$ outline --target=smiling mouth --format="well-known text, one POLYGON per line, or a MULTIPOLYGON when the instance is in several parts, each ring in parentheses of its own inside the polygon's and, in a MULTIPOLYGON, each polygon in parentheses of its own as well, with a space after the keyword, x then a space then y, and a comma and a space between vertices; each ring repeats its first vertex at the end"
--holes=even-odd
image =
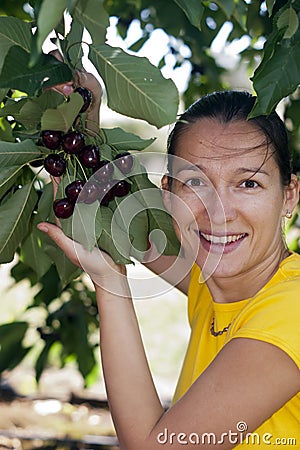
POLYGON ((220 245, 228 245, 234 243, 243 239, 248 234, 244 233, 240 234, 235 234, 223 236, 215 236, 210 234, 206 234, 198 231, 198 234, 208 242, 211 244, 220 245))

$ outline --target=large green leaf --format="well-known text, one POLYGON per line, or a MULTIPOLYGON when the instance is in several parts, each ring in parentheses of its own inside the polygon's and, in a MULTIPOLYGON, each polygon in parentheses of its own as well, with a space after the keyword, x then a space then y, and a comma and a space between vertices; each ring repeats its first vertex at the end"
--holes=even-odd
POLYGON ((56 108, 62 103, 64 102, 64 96, 52 90, 46 90, 38 97, 28 98, 24 101, 20 101, 14 102, 18 104, 22 102, 21 107, 17 114, 12 114, 17 122, 19 122, 26 128, 33 131, 40 130, 41 119, 43 114, 47 109, 56 108))
POLYGON ((0 167, 5 167, 17 165, 22 165, 26 163, 34 160, 41 156, 41 152, 31 139, 27 139, 19 143, 15 143, 0 141, 0 167))
POLYGON ((161 190, 156 187, 149 179, 146 174, 140 174, 133 177, 135 182, 134 186, 135 194, 142 205, 146 208, 149 222, 149 233, 154 230, 160 230, 164 233, 155 233, 153 239, 154 242, 159 251, 160 251, 167 255, 175 255, 179 253, 180 248, 180 244, 175 233, 171 216, 165 209, 162 199, 161 190))
POLYGON ((88 30, 91 35, 93 43, 96 45, 100 44, 104 44, 106 39, 106 31, 109 24, 109 17, 106 11, 103 7, 103 0, 79 0, 76 5, 73 14, 74 19, 80 23, 88 30))
POLYGON ((24 338, 28 328, 28 322, 14 322, 12 323, 7 323, 0 325, 0 373, 6 370, 12 370, 15 366, 19 364, 31 348, 24 348, 22 341, 24 338))
POLYGON ((0 77, 0 87, 5 87, 22 91, 27 93, 32 96, 43 87, 46 87, 61 83, 72 79, 72 73, 67 65, 59 61, 54 57, 50 55, 44 55, 39 59, 39 63, 33 67, 29 67, 29 62, 30 54, 19 46, 13 46, 8 51, 5 59, 0 77))
POLYGON ((38 279, 42 278, 50 268, 52 261, 44 250, 43 242, 44 233, 43 233, 37 229, 37 224, 43 221, 46 221, 49 216, 52 209, 53 195, 53 188, 52 183, 48 183, 44 188, 35 210, 38 209, 32 217, 30 225, 30 232, 26 238, 23 241, 21 245, 20 259, 23 263, 32 268, 37 275, 38 279))
POLYGON ((182 0, 174 0, 174 1, 184 12, 189 20, 191 24, 200 29, 200 25, 202 16, 204 12, 205 8, 200 0, 188 0, 190 1, 182 0))
POLYGON ((41 130, 55 130, 67 132, 69 130, 78 114, 83 104, 83 100, 82 96, 78 93, 72 93, 69 98, 69 101, 60 105, 55 109, 47 109, 44 113, 41 120, 41 130))
POLYGON ((0 19, 0 71, 1 71, 6 55, 9 49, 13 46, 18 45, 24 50, 28 52, 30 51, 31 39, 32 36, 31 31, 31 25, 15 17, 9 17, 1 16, 0 19))
POLYGON ((31 183, 18 190, 11 198, 9 202, 4 203, 0 208, 0 221, 1 225, 0 234, 0 262, 4 263, 12 261, 16 250, 28 232, 28 227, 31 215, 38 197, 31 183))
POLYGON ((10 166, 8 167, 2 167, 0 170, 0 198, 13 186, 16 180, 19 176, 23 168, 22 166, 10 166))
POLYGON ((71 27, 70 31, 66 37, 61 43, 62 52, 65 56, 65 60, 69 62, 72 68, 75 68, 81 71, 83 67, 82 63, 83 51, 82 39, 84 28, 82 25, 75 20, 72 20, 71 27))
POLYGON ((257 101, 251 113, 250 118, 262 114, 269 114, 277 105, 281 99, 287 96, 295 91, 299 84, 300 76, 300 30, 290 39, 283 39, 274 46, 272 53, 268 54, 269 57, 266 63, 262 62, 255 72, 253 78, 253 85, 257 95, 257 101))
POLYGON ((295 10, 291 7, 282 12, 279 17, 277 21, 277 25, 278 29, 285 28, 285 32, 283 38, 289 39, 295 34, 298 29, 299 25, 299 21, 298 16, 295 10))
POLYGON ((41 7, 39 11, 37 22, 37 40, 36 42, 38 51, 41 51, 44 41, 48 35, 59 23, 63 17, 63 13, 67 6, 69 0, 43 0, 41 7))
POLYGON ((95 46, 91 45, 89 57, 103 78, 107 89, 108 99, 108 106, 112 109, 120 113, 131 117, 145 120, 159 128, 176 120, 178 105, 178 92, 176 87, 172 80, 168 79, 164 79, 159 69, 152 65, 147 58, 143 58, 127 54, 119 48, 115 48, 104 44, 104 45, 95 46))
POLYGON ((143 150, 154 142, 155 138, 148 139, 144 139, 132 133, 127 132, 118 127, 115 128, 101 128, 109 144, 115 147, 120 151, 143 150))
POLYGON ((97 228, 102 230, 99 238, 98 239, 98 244, 100 248, 108 253, 113 259, 116 263, 121 264, 127 264, 132 263, 130 257, 131 243, 126 232, 116 223, 114 224, 113 233, 112 230, 112 226, 113 212, 110 208, 106 207, 99 208, 97 213, 96 222, 99 221, 99 225, 95 224, 97 228))
POLYGON ((237 2, 234 0, 216 0, 215 2, 224 12, 228 20, 229 19, 231 18, 236 7, 237 2))

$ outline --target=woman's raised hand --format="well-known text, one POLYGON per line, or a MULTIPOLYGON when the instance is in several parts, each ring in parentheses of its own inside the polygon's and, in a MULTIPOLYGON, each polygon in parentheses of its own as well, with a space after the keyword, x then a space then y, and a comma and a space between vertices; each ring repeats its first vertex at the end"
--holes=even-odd
MULTIPOLYGON (((102 100, 103 91, 100 83, 94 75, 84 70, 80 71, 76 69, 76 80, 67 81, 67 82, 53 86, 50 88, 66 96, 68 96, 79 86, 83 87, 87 89, 91 92, 92 96, 92 100, 91 104, 87 110, 86 122, 86 126, 87 130, 93 134, 99 131, 100 114, 101 98, 102 100)), ((54 50, 49 53, 56 58, 61 61, 63 60, 62 56, 58 50, 54 50)))
POLYGON ((57 225, 46 222, 42 222, 37 226, 40 231, 44 231, 65 254, 71 262, 79 267, 89 275, 96 289, 100 289, 111 292, 116 295, 124 296, 124 288, 127 284, 126 274, 126 270, 125 266, 116 264, 110 256, 106 252, 102 251, 95 247, 90 251, 85 249, 80 243, 74 241, 65 235, 62 229, 57 225))

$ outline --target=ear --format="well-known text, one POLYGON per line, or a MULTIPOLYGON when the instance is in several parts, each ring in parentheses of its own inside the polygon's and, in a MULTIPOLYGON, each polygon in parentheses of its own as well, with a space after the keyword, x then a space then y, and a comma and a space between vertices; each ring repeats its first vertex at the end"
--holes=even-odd
POLYGON ((283 207, 283 216, 285 216, 287 212, 287 211, 292 212, 297 205, 299 201, 299 193, 300 185, 297 176, 294 174, 292 174, 290 183, 285 189, 285 201, 283 207))
POLYGON ((162 199, 165 207, 170 213, 171 209, 171 191, 169 183, 169 179, 167 175, 164 175, 161 181, 162 195, 162 199))

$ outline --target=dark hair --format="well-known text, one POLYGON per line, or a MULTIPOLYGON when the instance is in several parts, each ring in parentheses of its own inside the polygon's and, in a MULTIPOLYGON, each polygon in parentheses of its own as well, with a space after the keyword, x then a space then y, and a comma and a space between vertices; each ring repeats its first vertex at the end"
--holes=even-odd
MULTIPOLYGON (((180 116, 169 136, 168 141, 168 154, 175 155, 177 143, 181 133, 187 130, 191 124, 203 118, 213 118, 218 120, 222 123, 227 123, 240 120, 247 120, 248 116, 254 105, 256 97, 245 91, 221 91, 206 95, 195 102, 180 116)), ((248 120, 257 126, 264 134, 267 140, 267 145, 271 145, 275 159, 278 165, 283 185, 288 185, 291 180, 292 167, 291 156, 289 149, 287 132, 283 122, 275 111, 266 116, 257 116, 248 120)))

